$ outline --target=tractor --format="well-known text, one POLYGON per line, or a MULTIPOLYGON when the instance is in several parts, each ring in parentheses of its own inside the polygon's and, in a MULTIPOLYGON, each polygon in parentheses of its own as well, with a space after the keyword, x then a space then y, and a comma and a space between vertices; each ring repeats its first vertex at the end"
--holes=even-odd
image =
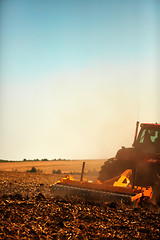
POLYGON ((132 147, 128 148, 122 147, 113 158, 107 160, 101 168, 98 178, 101 182, 105 182, 105 181, 113 178, 119 175, 127 169, 132 169, 133 175, 132 180, 132 184, 144 187, 151 186, 153 190, 153 198, 160 206, 160 124, 144 123, 139 124, 137 121, 134 141, 132 147), (140 130, 138 130, 140 125, 140 130))

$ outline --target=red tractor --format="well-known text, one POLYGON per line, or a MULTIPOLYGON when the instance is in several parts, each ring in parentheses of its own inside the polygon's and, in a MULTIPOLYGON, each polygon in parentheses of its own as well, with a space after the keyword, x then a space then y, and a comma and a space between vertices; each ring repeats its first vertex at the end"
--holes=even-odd
POLYGON ((120 174, 127 169, 132 169, 133 173, 133 184, 144 187, 148 186, 152 186, 153 190, 153 200, 154 198, 159 205, 160 203, 160 124, 155 123, 157 124, 141 123, 141 128, 138 135, 139 122, 137 122, 134 141, 132 147, 128 148, 122 147, 117 153, 115 157, 107 160, 102 167, 98 178, 102 183, 106 180, 111 179, 120 174))

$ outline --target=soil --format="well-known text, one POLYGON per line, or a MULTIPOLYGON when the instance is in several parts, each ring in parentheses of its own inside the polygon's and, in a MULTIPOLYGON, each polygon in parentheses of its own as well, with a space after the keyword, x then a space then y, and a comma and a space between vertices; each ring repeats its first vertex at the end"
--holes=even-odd
POLYGON ((53 197, 50 191, 50 186, 60 177, 52 174, 25 173, 19 172, 0 172, 0 214, 1 218, 0 225, 0 239, 67 239, 93 239, 159 239, 160 231, 160 209, 152 203, 144 203, 138 206, 125 205, 121 203, 109 203, 89 201, 71 197, 63 199, 53 197))

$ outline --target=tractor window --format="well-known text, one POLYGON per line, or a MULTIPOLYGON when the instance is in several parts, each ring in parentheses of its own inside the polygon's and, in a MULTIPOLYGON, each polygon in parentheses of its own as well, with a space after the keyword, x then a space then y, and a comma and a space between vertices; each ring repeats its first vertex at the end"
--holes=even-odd
POLYGON ((140 141, 138 142, 143 143, 144 142, 144 138, 146 130, 143 130, 141 136, 140 137, 140 141))
POLYGON ((149 130, 150 129, 146 130, 148 129, 144 129, 141 134, 140 139, 140 141, 138 142, 143 143, 144 142, 146 135, 151 141, 152 142, 154 143, 155 141, 155 139, 157 139, 159 134, 158 130, 151 130, 153 129, 149 130))
POLYGON ((143 143, 145 139, 146 135, 148 138, 148 139, 152 140, 150 141, 154 143, 155 139, 158 138, 158 130, 148 129, 144 129, 141 134, 140 139, 140 143, 143 143))
POLYGON ((147 127, 149 128, 141 128, 140 132, 139 133, 138 137, 134 145, 132 146, 134 146, 138 149, 144 152, 153 154, 158 153, 159 153, 160 149, 160 129, 158 128, 151 128, 147 127))
POLYGON ((154 130, 149 130, 151 138, 151 141, 154 142, 155 142, 155 139, 158 138, 158 131, 154 130))

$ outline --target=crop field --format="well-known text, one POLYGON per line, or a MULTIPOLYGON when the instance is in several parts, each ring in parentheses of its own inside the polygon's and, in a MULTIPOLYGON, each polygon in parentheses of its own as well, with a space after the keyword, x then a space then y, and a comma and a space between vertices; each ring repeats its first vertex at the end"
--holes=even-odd
MULTIPOLYGON (((1 216, 0 231, 0 239, 54 239, 58 240, 69 239, 82 239, 86 240, 91 239, 99 239, 103 240, 108 239, 159 239, 160 231, 160 211, 159 207, 152 203, 144 203, 140 205, 126 205, 122 203, 104 202, 95 202, 87 199, 83 200, 78 198, 69 197, 61 198, 54 198, 50 190, 50 186, 61 177, 65 174, 52 174, 52 169, 70 172, 70 171, 81 172, 82 161, 70 161, 56 162, 52 162, 27 162, 5 163, 0 164, 0 212, 1 216), (44 172, 25 172, 34 166, 36 169, 40 169, 44 172)), ((96 178, 97 173, 94 169, 99 170, 104 160, 99 161, 86 161, 86 172, 87 178, 91 177, 96 178)), ((81 177, 75 174, 73 177, 81 177)))
POLYGON ((86 173, 90 173, 91 180, 96 180, 96 179, 101 168, 105 160, 99 159, 101 160, 74 160, 56 161, 29 161, 15 162, 17 161, 9 162, 0 162, 0 171, 25 172, 31 170, 33 166, 34 167, 41 172, 45 174, 52 174, 53 170, 57 170, 60 169, 62 173, 66 174, 70 173, 74 173, 74 174, 77 179, 77 177, 75 173, 81 173, 82 165, 84 161, 85 161, 85 176, 89 175, 86 173))

